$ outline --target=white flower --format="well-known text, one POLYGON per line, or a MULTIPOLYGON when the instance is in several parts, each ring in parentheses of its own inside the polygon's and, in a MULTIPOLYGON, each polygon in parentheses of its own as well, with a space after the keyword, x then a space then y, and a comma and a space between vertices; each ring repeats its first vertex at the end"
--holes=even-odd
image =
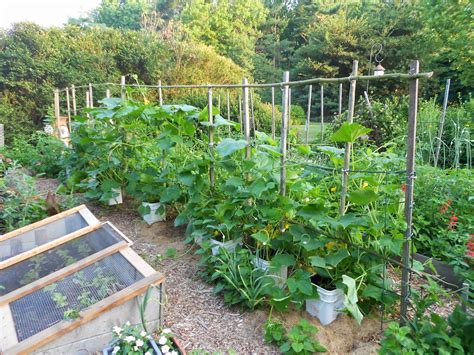
POLYGON ((133 342, 137 339, 133 336, 126 336, 124 340, 129 343, 133 342))
POLYGON ((129 321, 127 321, 126 324, 126 326, 130 326, 131 325, 129 321))
POLYGON ((138 347, 137 346, 133 346, 135 347, 133 348, 135 352, 138 351, 138 347))
POLYGON ((141 331, 140 336, 143 337, 147 336, 147 333, 145 331, 141 331))
POLYGON ((167 353, 169 352, 170 348, 168 345, 165 345, 161 347, 161 351, 166 354, 167 353))
POLYGON ((158 341, 159 344, 161 345, 165 345, 167 342, 167 338, 163 336, 161 336, 158 341))
POLYGON ((119 346, 115 346, 113 349, 112 354, 116 354, 120 349, 120 347, 119 346))
POLYGON ((143 346, 144 344, 143 340, 139 339, 136 341, 136 346, 139 347, 143 346))
POLYGON ((152 355, 152 353, 148 351, 147 352, 146 351, 144 355, 152 355))
POLYGON ((44 131, 49 134, 53 134, 54 133, 54 129, 51 125, 47 124, 46 126, 45 124, 44 131))
POLYGON ((117 326, 114 326, 113 328, 113 332, 117 333, 116 334, 120 335, 121 331, 122 333, 122 328, 117 326))
POLYGON ((178 352, 173 350, 173 351, 170 352, 170 355, 178 355, 178 352))
POLYGON ((171 329, 167 328, 166 328, 162 330, 162 333, 166 334, 170 334, 171 333, 171 329))

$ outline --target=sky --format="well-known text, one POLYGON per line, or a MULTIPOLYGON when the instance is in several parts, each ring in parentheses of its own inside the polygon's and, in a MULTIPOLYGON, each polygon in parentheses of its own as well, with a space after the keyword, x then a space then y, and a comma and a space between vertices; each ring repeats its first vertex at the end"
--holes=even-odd
POLYGON ((66 23, 69 17, 78 17, 86 14, 100 3, 100 0, 0 0, 0 28, 9 28, 12 23, 26 21, 33 22, 45 27, 56 26, 60 26, 66 23))

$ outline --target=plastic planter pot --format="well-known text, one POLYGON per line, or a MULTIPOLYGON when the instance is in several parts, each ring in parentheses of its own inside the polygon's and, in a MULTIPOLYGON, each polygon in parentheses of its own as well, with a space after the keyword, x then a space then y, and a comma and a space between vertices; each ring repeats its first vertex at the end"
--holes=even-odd
POLYGON ((108 200, 108 205, 111 206, 124 203, 123 202, 123 197, 121 188, 116 188, 112 189, 112 191, 116 196, 108 200))
POLYGON ((239 241, 237 240, 230 240, 225 242, 221 242, 214 239, 210 239, 211 251, 214 256, 219 254, 219 248, 222 248, 227 250, 231 252, 233 252, 239 243, 239 241))
POLYGON ((319 296, 319 300, 306 300, 306 310, 312 317, 317 317, 322 325, 327 325, 333 322, 341 312, 344 308, 344 298, 345 296, 342 290, 338 289, 332 290, 330 291, 318 286, 317 287, 317 291, 319 296))
MULTIPOLYGON (((156 355, 162 355, 162 353, 159 349, 158 345, 156 343, 152 338, 151 340, 150 338, 149 343, 153 349, 153 354, 156 355)), ((105 355, 111 355, 113 351, 114 347, 114 345, 112 345, 102 350, 102 354, 105 355)))
POLYGON ((284 287, 287 279, 288 271, 288 267, 283 267, 283 266, 276 272, 269 272, 270 268, 270 261, 268 261, 259 257, 256 257, 252 262, 255 267, 258 268, 262 270, 270 276, 275 279, 275 285, 281 288, 284 287))
POLYGON ((158 203, 151 203, 143 202, 142 205, 144 207, 149 207, 151 211, 147 214, 143 215, 143 218, 148 225, 151 225, 156 222, 163 221, 164 221, 166 216, 165 212, 161 213, 159 211, 159 207, 160 209, 161 205, 158 201, 158 203))

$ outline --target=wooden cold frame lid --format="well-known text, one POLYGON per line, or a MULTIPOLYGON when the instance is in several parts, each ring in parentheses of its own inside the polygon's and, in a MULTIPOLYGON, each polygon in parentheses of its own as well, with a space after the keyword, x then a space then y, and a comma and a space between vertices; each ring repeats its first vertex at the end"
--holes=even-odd
POLYGON ((98 219, 91 213, 85 205, 81 205, 68 210, 67 210, 55 215, 36 222, 2 235, 0 235, 0 241, 4 241, 18 236, 25 233, 29 232, 35 229, 46 225, 71 215, 78 213, 82 216, 88 225, 95 225, 100 223, 98 219))
POLYGON ((97 224, 85 227, 59 238, 53 240, 49 242, 38 246, 33 249, 29 250, 5 260, 0 262, 0 271, 8 267, 25 260, 65 243, 83 236, 87 234, 102 228, 105 225, 109 226, 117 235, 126 241, 130 246, 134 243, 117 229, 111 222, 107 222, 97 224))
MULTIPOLYGON (((151 284, 157 286, 163 283, 165 278, 161 273, 157 272, 129 247, 125 246, 116 251, 126 258, 134 268, 142 274, 144 278, 116 293, 79 312, 79 317, 72 321, 68 320, 64 320, 26 339, 19 343, 16 335, 15 328, 9 305, 14 300, 9 300, 8 303, 0 304, 0 343, 3 346, 5 354, 28 354, 55 339, 74 330, 84 324, 98 317, 111 309, 123 304, 133 298, 145 292, 151 284)), ((113 254, 113 252, 108 255, 105 252, 101 255, 94 254, 97 258, 92 261, 84 259, 70 266, 74 266, 74 271, 64 268, 53 277, 42 282, 43 286, 35 285, 37 290, 65 277, 113 254)))

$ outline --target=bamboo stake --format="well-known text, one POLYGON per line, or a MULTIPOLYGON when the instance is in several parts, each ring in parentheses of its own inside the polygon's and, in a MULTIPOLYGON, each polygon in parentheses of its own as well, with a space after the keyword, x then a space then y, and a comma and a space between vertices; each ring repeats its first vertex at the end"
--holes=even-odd
MULTIPOLYGON (((344 215, 345 211, 345 205, 347 189, 348 179, 348 175, 350 163, 350 158, 352 143, 348 141, 345 145, 344 161, 344 165, 342 173, 342 181, 341 192, 340 207, 339 212, 340 216, 344 215)), ((347 119, 348 123, 352 123, 354 114, 355 103, 356 97, 356 80, 352 80, 350 83, 348 115, 347 119)), ((358 61, 353 61, 352 76, 356 77, 358 70, 358 61)))
POLYGON ((308 144, 309 140, 309 131, 310 125, 311 109, 312 91, 312 85, 309 85, 308 99, 307 116, 306 124, 305 129, 305 143, 308 144))
POLYGON ((125 76, 121 76, 121 96, 122 100, 125 100, 126 96, 125 85, 126 85, 125 76))
POLYGON ((451 79, 447 79, 445 89, 445 91, 443 103, 443 109, 439 124, 438 133, 438 138, 435 156, 434 161, 434 167, 437 167, 440 151, 442 141, 442 137, 447 109, 448 100, 449 96, 450 84, 451 79))
POLYGON ((110 93, 110 89, 106 89, 106 98, 110 98, 111 94, 110 93))
POLYGON ((4 147, 4 124, 0 124, 0 147, 4 147))
POLYGON ((76 96, 75 93, 75 86, 73 85, 71 87, 72 101, 73 113, 75 117, 77 114, 76 96))
POLYGON ((213 116, 212 89, 210 86, 208 89, 208 120, 210 124, 209 129, 209 149, 211 160, 209 173, 210 179, 210 183, 211 189, 213 189, 215 184, 214 158, 214 137, 213 116))
POLYGON ((339 84, 339 105, 338 114, 341 115, 342 113, 342 103, 343 91, 342 93, 343 88, 343 84, 341 84, 343 83, 339 84))
POLYGON ((275 129, 276 131, 275 124, 275 89, 273 86, 271 89, 272 111, 272 118, 271 125, 272 139, 275 139, 275 129))
MULTIPOLYGON (((280 186, 280 194, 285 197, 286 194, 286 164, 287 142, 287 128, 288 124, 289 112, 288 108, 289 100, 289 86, 285 85, 283 86, 282 109, 282 119, 281 138, 280 142, 281 158, 280 186)), ((283 75, 283 82, 289 82, 289 71, 285 71, 283 75)))
POLYGON ((324 88, 322 84, 320 87, 321 89, 320 96, 321 108, 320 106, 321 122, 321 142, 325 141, 324 140, 324 88))
POLYGON ((163 104, 163 99, 162 88, 162 84, 161 80, 158 80, 158 89, 159 101, 159 105, 162 106, 163 104))
MULTIPOLYGON (((251 157, 250 134, 250 128, 249 105, 249 88, 245 86, 242 88, 243 108, 243 123, 245 135, 245 138, 247 142, 246 151, 246 159, 250 159, 251 157)), ((243 85, 247 85, 248 83, 248 79, 244 77, 243 81, 243 85)))
POLYGON ((70 101, 69 88, 67 88, 66 92, 66 96, 67 112, 68 120, 69 132, 71 132, 71 110, 70 101))
POLYGON ((218 99, 218 110, 220 114, 221 111, 221 96, 219 92, 218 99))
POLYGON ((89 107, 92 108, 94 107, 93 100, 93 90, 92 85, 93 84, 89 83, 89 98, 90 102, 89 107))
POLYGON ((292 91, 291 87, 289 87, 288 96, 287 108, 288 112, 288 117, 287 132, 289 132, 291 127, 291 99, 292 91))
MULTIPOLYGON (((413 198, 415 175, 416 134, 417 113, 418 105, 418 97, 419 79, 413 79, 409 85, 409 110, 408 125, 407 148, 406 177, 405 204, 405 211, 406 229, 402 252, 402 261, 403 265, 402 272, 401 298, 400 315, 400 323, 402 326, 406 324, 407 318, 409 291, 409 272, 410 252, 413 233, 413 198)), ((417 74, 419 71, 419 63, 417 60, 410 63, 410 74, 417 74)))
POLYGON ((86 108, 89 108, 90 106, 90 95, 89 91, 86 91, 86 108))

